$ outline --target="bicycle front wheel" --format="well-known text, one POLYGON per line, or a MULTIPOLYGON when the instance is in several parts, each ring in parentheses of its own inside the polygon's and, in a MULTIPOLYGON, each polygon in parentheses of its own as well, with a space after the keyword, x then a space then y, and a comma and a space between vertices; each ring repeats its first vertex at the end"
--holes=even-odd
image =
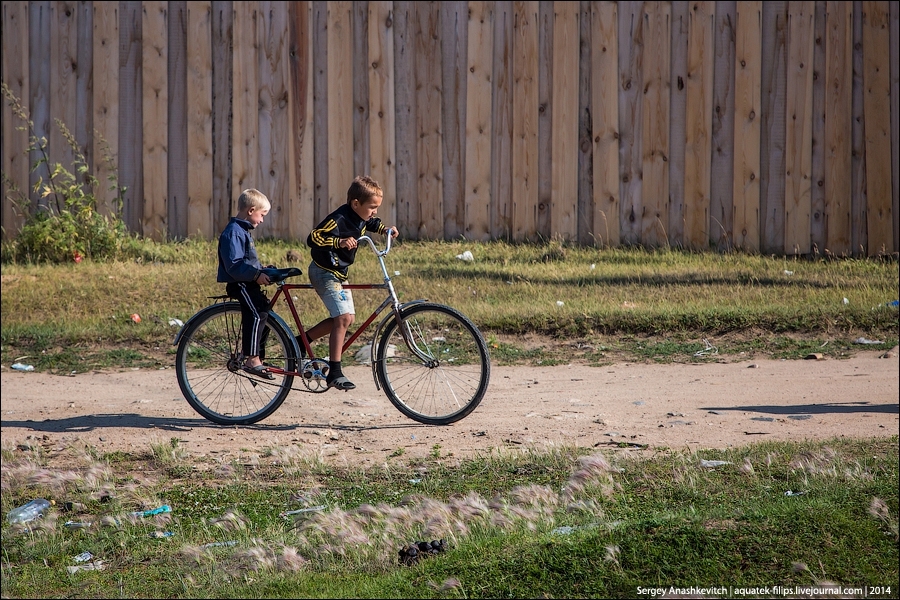
POLYGON ((486 391, 490 376, 490 361, 486 343, 475 325, 455 309, 444 305, 422 302, 402 309, 399 323, 396 318, 386 325, 376 352, 376 377, 392 404, 402 413, 413 420, 426 424, 445 425, 453 423, 469 415, 480 403, 486 391), (406 328, 410 344, 405 341, 401 328, 406 328))
MULTIPOLYGON (((177 379, 182 392, 188 402, 200 415, 213 422, 224 425, 243 425, 256 423, 271 415, 283 402, 291 389, 294 376, 275 374, 275 380, 261 379, 242 371, 243 364, 240 305, 236 302, 226 302, 205 308, 188 322, 177 347, 176 360, 177 379)), ((260 357, 265 364, 288 371, 294 371, 293 337, 281 321, 271 314, 263 337, 264 341, 260 357)))

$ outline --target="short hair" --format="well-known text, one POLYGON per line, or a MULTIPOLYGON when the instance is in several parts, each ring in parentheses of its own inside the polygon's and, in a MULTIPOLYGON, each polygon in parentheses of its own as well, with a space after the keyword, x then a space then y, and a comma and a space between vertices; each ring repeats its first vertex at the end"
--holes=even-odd
POLYGON ((267 197, 261 192, 255 189, 246 189, 240 194, 238 201, 238 211, 242 211, 251 208, 262 210, 267 210, 271 209, 271 204, 267 197))
POLYGON ((370 198, 376 196, 383 196, 383 190, 375 180, 368 176, 356 176, 352 182, 347 193, 347 205, 353 200, 358 199, 361 203, 370 198))

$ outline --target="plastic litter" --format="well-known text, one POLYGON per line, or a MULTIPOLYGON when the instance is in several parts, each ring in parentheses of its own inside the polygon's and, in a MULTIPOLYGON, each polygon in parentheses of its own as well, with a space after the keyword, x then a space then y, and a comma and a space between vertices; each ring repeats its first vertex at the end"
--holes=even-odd
POLYGON ((70 566, 66 567, 68 574, 74 574, 80 571, 88 571, 101 570, 105 569, 105 565, 102 560, 98 560, 93 562, 85 564, 70 566))
POLYGON ((170 531, 154 531, 149 534, 149 537, 154 538, 166 538, 171 537, 175 535, 175 533, 170 531))
POLYGON ((798 496, 803 495, 807 493, 806 491, 800 491, 796 492, 789 490, 784 493, 785 496, 798 496))
POLYGON ((462 260, 466 262, 472 262, 474 261, 474 257, 472 253, 468 250, 456 256, 457 259, 462 260))
POLYGON ((791 270, 784 270, 784 275, 790 276, 794 274, 795 273, 791 270))
POLYGON ((883 341, 873 340, 868 339, 864 337, 860 337, 853 341, 856 344, 862 344, 866 345, 877 344, 883 344, 883 341))
POLYGON ((171 318, 168 322, 169 325, 172 326, 182 327, 183 326, 183 322, 179 319, 175 318, 171 318))
POLYGON ((47 499, 39 498, 31 501, 23 505, 13 509, 7 514, 7 520, 10 524, 25 523, 35 520, 44 516, 45 512, 50 508, 51 504, 47 499))
POLYGON ((140 323, 141 321, 141 316, 136 313, 134 313, 130 315, 131 320, 136 323, 140 323))
POLYGON ((12 365, 11 368, 18 371, 29 372, 34 371, 34 365, 25 364, 17 362, 12 365))
POLYGON ((713 468, 725 465, 732 464, 732 463, 728 461, 718 460, 709 460, 701 459, 700 466, 713 468))
POLYGON ((287 511, 281 513, 282 516, 286 516, 305 513, 325 510, 327 507, 324 505, 315 506, 306 508, 287 511))
POLYGON ((168 505, 163 505, 159 507, 151 510, 143 511, 138 511, 130 513, 130 516, 145 517, 171 512, 171 507, 168 505))
POLYGON ((212 542, 205 544, 201 545, 201 548, 224 547, 229 546, 235 546, 238 542, 235 540, 229 540, 231 541, 212 542))
POLYGON ((842 302, 844 305, 848 305, 849 303, 849 302, 848 298, 844 297, 842 301, 842 302))
POLYGON ((64 523, 64 526, 70 529, 82 529, 91 527, 91 523, 87 522, 82 522, 68 521, 64 523))
POLYGON ((557 302, 556 300, 556 305, 560 307, 564 306, 564 302, 560 300, 558 300, 557 302))
POLYGON ((74 559, 77 562, 86 562, 92 559, 93 555, 89 551, 85 551, 75 556, 74 559))

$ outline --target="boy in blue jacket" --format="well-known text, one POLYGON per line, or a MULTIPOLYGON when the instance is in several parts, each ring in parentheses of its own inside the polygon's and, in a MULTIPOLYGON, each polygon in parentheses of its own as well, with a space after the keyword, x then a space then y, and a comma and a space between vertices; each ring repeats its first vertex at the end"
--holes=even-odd
POLYGON ((269 300, 261 286, 271 284, 258 258, 251 231, 262 223, 271 208, 270 200, 256 189, 247 189, 242 192, 238 200, 238 212, 229 222, 218 239, 218 266, 217 281, 226 284, 226 295, 239 301, 242 314, 242 351, 245 358, 243 370, 255 376, 274 381, 275 377, 263 364, 260 355, 265 341, 264 337, 269 311, 269 300))
POLYGON ((400 232, 394 227, 386 227, 375 215, 383 200, 383 191, 377 182, 367 176, 357 176, 348 189, 347 202, 328 215, 308 236, 307 244, 311 249, 311 261, 308 272, 310 281, 331 315, 307 331, 306 336, 310 342, 329 333, 329 369, 326 378, 327 386, 347 391, 357 387, 342 374, 341 358, 345 336, 355 317, 355 311, 351 290, 341 287, 349 278, 349 267, 354 263, 357 249, 357 239, 368 232, 397 237, 400 232))

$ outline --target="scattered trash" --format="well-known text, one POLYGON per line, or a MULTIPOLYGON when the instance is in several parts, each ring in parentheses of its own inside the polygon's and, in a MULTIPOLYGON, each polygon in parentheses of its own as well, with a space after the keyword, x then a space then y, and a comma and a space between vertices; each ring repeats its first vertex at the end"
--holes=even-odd
POLYGON ((169 326, 174 326, 181 327, 183 326, 183 322, 179 319, 175 318, 171 318, 168 322, 169 326))
POLYGON ((806 491, 800 491, 796 492, 789 490, 784 493, 785 496, 798 496, 803 495, 807 493, 806 491))
POLYGON ((806 355, 804 358, 807 360, 823 360, 824 356, 822 353, 813 353, 806 355))
POLYGON ((90 528, 92 524, 88 522, 82 522, 68 521, 63 525, 70 529, 79 529, 90 528))
POLYGON ((893 307, 896 308, 900 305, 900 301, 896 300, 888 302, 885 305, 889 307, 893 307))
POLYGON ((43 498, 39 498, 31 501, 23 505, 13 509, 7 514, 7 520, 10 524, 27 523, 44 516, 45 512, 50 508, 51 502, 43 498))
POLYGON ((472 253, 468 250, 456 256, 457 259, 462 260, 468 262, 472 262, 474 261, 474 257, 472 253))
POLYGON ((414 479, 410 479, 409 482, 410 483, 415 485, 416 484, 421 483, 422 480, 418 478, 414 479))
POLYGON ((713 355, 718 354, 718 350, 715 346, 711 345, 708 339, 702 339, 706 346, 703 350, 698 351, 694 353, 694 356, 713 355))
POLYGON ((74 559, 77 562, 86 562, 92 559, 93 555, 89 551, 85 551, 75 556, 74 559))
POLYGON ((170 531, 154 531, 149 534, 149 537, 154 538, 166 538, 171 537, 175 535, 175 533, 170 531))
POLYGON ((594 270, 596 267, 596 265, 592 263, 590 267, 591 270, 594 270))
POLYGON ((551 534, 564 535, 568 535, 572 533, 576 528, 569 526, 562 526, 554 529, 550 532, 551 534))
POLYGON ((34 371, 34 365, 20 363, 16 362, 10 367, 14 370, 28 372, 34 371))
POLYGON ((564 302, 559 300, 556 303, 556 305, 560 307, 564 306, 564 302))
POLYGON ((394 272, 394 276, 398 276, 400 275, 400 271, 396 270, 394 272))
POLYGON ((171 507, 168 505, 163 505, 159 507, 151 510, 143 511, 139 511, 130 513, 130 516, 145 517, 171 512, 171 507))
POLYGON ((873 344, 883 344, 883 341, 873 340, 868 339, 864 337, 860 337, 853 341, 856 344, 872 345, 873 344))
POLYGON ((713 468, 725 465, 732 464, 732 463, 728 461, 718 460, 709 460, 701 459, 700 464, 703 467, 708 467, 713 468))
POLYGON ((134 313, 130 315, 131 320, 136 323, 140 323, 141 321, 141 316, 136 313, 134 313))
POLYGON ((230 546, 235 546, 238 542, 235 540, 231 540, 229 541, 213 542, 201 545, 201 548, 221 547, 230 546))
POLYGON ((790 276, 794 274, 794 271, 789 270, 785 270, 783 271, 785 275, 790 276))
POLYGON ((68 566, 66 569, 69 574, 74 574, 80 571, 88 571, 101 570, 105 569, 105 565, 102 560, 98 560, 93 562, 85 564, 80 565, 68 566))
POLYGON ((844 297, 842 301, 842 302, 844 305, 848 305, 849 303, 849 302, 848 298, 844 297))
POLYGON ((307 508, 285 511, 281 513, 282 516, 286 516, 304 513, 320 511, 325 510, 327 507, 324 505, 320 505, 307 508))

